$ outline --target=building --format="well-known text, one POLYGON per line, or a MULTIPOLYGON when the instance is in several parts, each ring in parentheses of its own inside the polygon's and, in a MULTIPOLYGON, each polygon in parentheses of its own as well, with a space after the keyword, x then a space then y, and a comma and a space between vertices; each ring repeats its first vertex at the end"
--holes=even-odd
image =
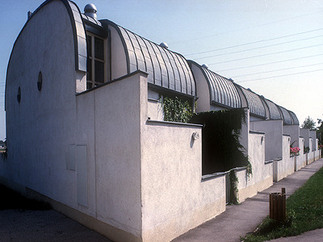
POLYGON ((319 151, 310 151, 311 157, 306 159, 307 155, 302 155, 298 162, 295 157, 290 157, 289 148, 292 140, 303 141, 310 146, 317 141, 311 132, 300 138, 297 117, 293 113, 215 73, 193 62, 189 62, 180 54, 169 50, 165 44, 158 45, 108 20, 97 20, 95 6, 87 5, 83 15, 75 3, 67 0, 47 0, 32 14, 16 39, 8 65, 6 87, 7 139, 8 153, 7 159, 0 161, 0 181, 32 196, 37 196, 47 200, 58 210, 116 241, 168 241, 178 236, 223 212, 226 206, 226 182, 225 173, 202 176, 201 125, 169 122, 163 121, 163 96, 177 96, 188 101, 193 106, 197 99, 197 112, 240 107, 245 108, 247 120, 241 140, 246 148, 254 169, 253 176, 247 181, 244 167, 238 169, 240 201, 271 185, 273 181, 286 175, 288 169, 294 170, 319 157, 319 151))

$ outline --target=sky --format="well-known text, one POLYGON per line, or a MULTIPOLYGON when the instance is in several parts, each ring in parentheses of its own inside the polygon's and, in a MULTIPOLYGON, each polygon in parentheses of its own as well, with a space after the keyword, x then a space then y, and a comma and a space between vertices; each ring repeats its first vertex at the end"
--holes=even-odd
MULTIPOLYGON (((98 10, 98 19, 108 19, 156 43, 166 42, 171 50, 182 54, 187 59, 193 60, 200 64, 207 64, 209 69, 221 75, 232 79, 239 84, 294 112, 301 123, 309 116, 315 121, 323 118, 323 2, 319 0, 207 0, 201 1, 189 0, 77 0, 75 2, 82 12, 86 3, 94 3, 98 10)), ((27 12, 36 10, 43 0, 18 0, 14 1, 0 0, 2 7, 0 19, 0 139, 6 139, 4 102, 5 83, 7 66, 14 42, 27 20, 27 12)))

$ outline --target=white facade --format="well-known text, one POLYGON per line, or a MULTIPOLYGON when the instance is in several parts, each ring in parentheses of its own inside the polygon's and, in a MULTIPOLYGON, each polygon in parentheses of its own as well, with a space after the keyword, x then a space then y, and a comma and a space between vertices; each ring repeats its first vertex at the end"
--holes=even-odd
MULTIPOLYGON (((245 168, 237 169, 239 196, 240 202, 256 194, 294 171, 320 157, 316 138, 302 131, 305 135, 300 139, 298 126, 288 127, 281 120, 259 117, 250 111, 253 107, 248 104, 241 88, 234 89, 234 85, 229 79, 219 77, 232 92, 232 96, 223 99, 222 105, 216 102, 218 97, 211 93, 207 79, 196 63, 189 66, 184 57, 161 47, 107 20, 101 22, 82 15, 75 4, 66 0, 49 0, 36 10, 24 27, 16 40, 8 66, 6 85, 6 101, 8 158, 0 161, 0 181, 27 193, 40 195, 60 211, 116 241, 169 241, 223 212, 226 205, 226 188, 225 173, 202 175, 202 125, 164 122, 162 99, 164 95, 178 95, 192 102, 197 99, 196 112, 234 108, 245 108, 246 122, 242 127, 240 141, 245 148, 253 170, 248 178, 245 168), (87 54, 86 34, 101 35, 104 43, 104 83, 92 88, 87 88, 90 72, 86 66, 87 54), (290 157, 289 146, 294 139, 311 147, 309 154, 303 154, 302 149, 299 157, 290 157), (130 51, 131 43, 140 46, 130 51), (159 54, 151 56, 152 51, 159 54)), ((263 103, 263 110, 269 113, 269 108, 263 103)))

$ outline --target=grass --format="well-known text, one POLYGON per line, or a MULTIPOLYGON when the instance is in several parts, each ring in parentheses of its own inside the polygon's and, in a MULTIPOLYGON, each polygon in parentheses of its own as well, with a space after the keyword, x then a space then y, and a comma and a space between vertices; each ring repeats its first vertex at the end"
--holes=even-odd
POLYGON ((295 236, 308 231, 320 228, 323 228, 323 167, 318 172, 311 177, 306 183, 287 199, 287 219, 283 222, 278 222, 267 217, 258 227, 254 233, 242 238, 243 241, 263 241, 283 237, 295 236))
POLYGON ((12 209, 27 210, 46 210, 51 209, 51 206, 47 203, 31 199, 29 199, 14 191, 0 184, 0 210, 12 209))

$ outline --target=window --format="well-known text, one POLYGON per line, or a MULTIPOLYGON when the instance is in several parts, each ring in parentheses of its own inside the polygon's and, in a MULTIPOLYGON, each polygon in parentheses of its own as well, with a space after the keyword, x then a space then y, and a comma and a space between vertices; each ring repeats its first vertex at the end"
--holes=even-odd
POLYGON ((38 78, 37 85, 38 90, 41 91, 42 87, 42 72, 39 72, 38 78))
POLYGON ((19 85, 17 95, 17 100, 19 104, 21 101, 21 89, 19 85))
POLYGON ((105 55, 106 57, 105 50, 105 40, 95 35, 89 34, 88 32, 87 37, 87 51, 88 55, 87 60, 87 89, 90 89, 96 86, 105 82, 106 78, 106 69, 105 55))

